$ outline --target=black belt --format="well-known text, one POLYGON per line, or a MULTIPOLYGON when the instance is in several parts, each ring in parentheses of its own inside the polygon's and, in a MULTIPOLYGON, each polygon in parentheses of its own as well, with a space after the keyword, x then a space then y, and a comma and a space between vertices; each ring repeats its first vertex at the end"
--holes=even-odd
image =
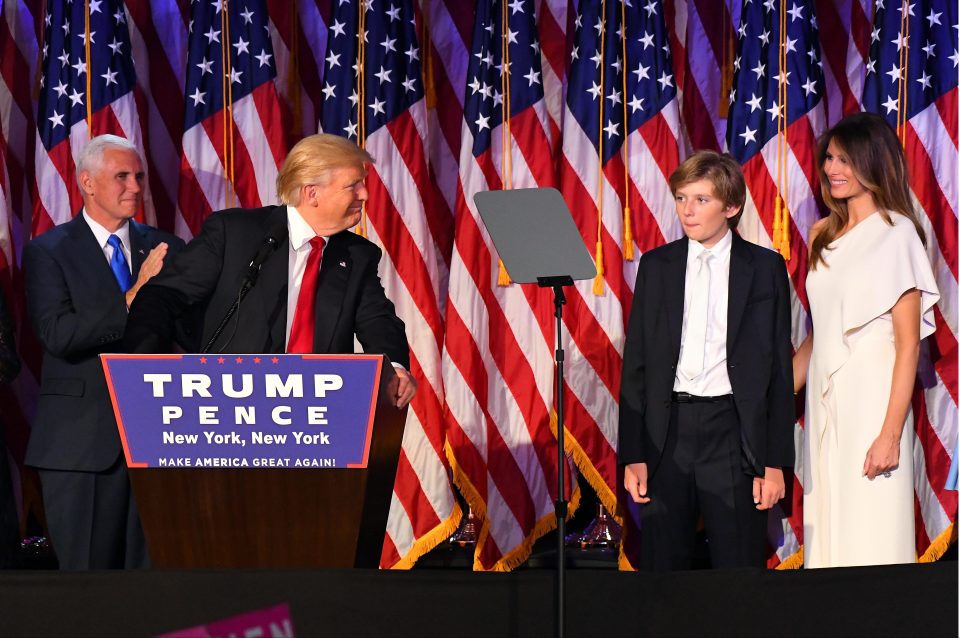
POLYGON ((684 392, 672 392, 671 395, 672 401, 676 403, 717 403, 731 400, 733 395, 729 394, 716 396, 700 396, 694 395, 684 392))

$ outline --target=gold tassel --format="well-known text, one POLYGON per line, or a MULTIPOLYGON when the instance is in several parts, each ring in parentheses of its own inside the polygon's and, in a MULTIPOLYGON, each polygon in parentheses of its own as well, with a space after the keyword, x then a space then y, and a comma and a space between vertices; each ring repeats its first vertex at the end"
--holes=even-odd
POLYGON ((783 213, 783 217, 781 225, 782 229, 782 237, 780 243, 780 252, 785 261, 790 261, 791 256, 790 219, 790 214, 788 208, 784 205, 783 213))
POLYGON ((498 259, 498 274, 497 285, 501 287, 509 286, 513 283, 502 261, 498 259))
POLYGON ((627 261, 632 261, 635 255, 632 229, 631 210, 629 206, 626 206, 624 210, 624 230, 623 234, 624 248, 624 259, 627 261))
POLYGON ((773 225, 772 239, 773 249, 778 250, 780 249, 781 235, 782 200, 779 192, 776 197, 773 225))
POLYGON ((603 251, 603 246, 601 241, 598 241, 596 245, 596 251, 595 255, 597 274, 595 277, 593 285, 593 292, 596 296, 600 296, 604 295, 605 291, 604 277, 605 273, 603 251))

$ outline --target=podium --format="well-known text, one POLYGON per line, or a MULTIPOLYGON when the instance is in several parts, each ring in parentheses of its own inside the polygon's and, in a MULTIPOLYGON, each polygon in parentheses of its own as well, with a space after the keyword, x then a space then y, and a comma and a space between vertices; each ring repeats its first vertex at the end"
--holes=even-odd
POLYGON ((377 568, 380 558, 405 421, 405 410, 398 410, 390 401, 397 380, 393 368, 385 357, 377 357, 380 375, 366 467, 301 468, 283 467, 136 467, 127 448, 128 433, 123 434, 130 475, 153 567, 161 568, 377 568))

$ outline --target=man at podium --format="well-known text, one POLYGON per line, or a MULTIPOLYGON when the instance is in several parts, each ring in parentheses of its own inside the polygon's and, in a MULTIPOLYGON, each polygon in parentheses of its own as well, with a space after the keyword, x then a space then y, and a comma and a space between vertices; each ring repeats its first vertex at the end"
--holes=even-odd
POLYGON ((417 386, 409 372, 409 350, 404 328, 377 275, 381 250, 371 242, 348 230, 359 222, 368 193, 364 183, 366 167, 374 158, 345 138, 321 133, 304 139, 292 148, 277 177, 277 191, 282 204, 256 209, 227 209, 207 217, 201 232, 141 290, 131 308, 124 340, 128 353, 171 352, 175 321, 189 311, 199 310, 203 315, 199 344, 211 352, 238 353, 317 353, 346 354, 354 352, 354 336, 366 353, 388 355, 399 377, 395 399, 397 407, 405 407, 413 397, 417 386), (253 286, 227 322, 223 321, 238 298, 241 290, 253 280, 253 286))

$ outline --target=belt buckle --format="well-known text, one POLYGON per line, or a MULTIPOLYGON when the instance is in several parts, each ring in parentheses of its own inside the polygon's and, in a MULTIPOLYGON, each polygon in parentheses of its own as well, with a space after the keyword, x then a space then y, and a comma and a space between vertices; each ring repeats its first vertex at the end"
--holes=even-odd
POLYGON ((693 397, 690 393, 684 392, 675 392, 675 401, 679 403, 693 403, 693 397))

